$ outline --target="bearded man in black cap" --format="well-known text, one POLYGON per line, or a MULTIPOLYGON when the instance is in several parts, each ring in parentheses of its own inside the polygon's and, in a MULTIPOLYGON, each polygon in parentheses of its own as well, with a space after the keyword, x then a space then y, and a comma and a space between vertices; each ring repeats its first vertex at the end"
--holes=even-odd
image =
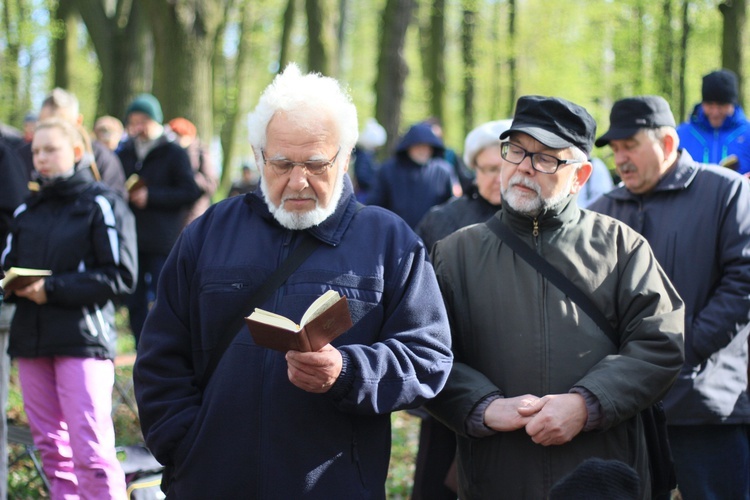
POLYGON ((688 120, 677 128, 682 145, 696 160, 705 163, 720 164, 746 175, 750 175, 750 125, 739 102, 739 93, 736 73, 722 68, 704 76, 702 82, 702 102, 696 105, 688 120))
POLYGON ((584 108, 562 99, 537 96, 520 97, 511 127, 501 134, 501 184, 503 207, 489 222, 468 227, 436 243, 432 258, 450 320, 455 360, 446 388, 428 404, 429 411, 457 433, 459 498, 546 498, 552 485, 589 457, 619 460, 633 467, 642 478, 640 497, 650 497, 650 483, 644 437, 638 413, 660 398, 671 385, 682 363, 683 304, 642 237, 616 220, 578 208, 575 198, 593 169, 588 159, 595 135, 595 121, 584 108), (617 338, 616 344, 582 308, 510 247, 507 236, 501 240, 492 229, 498 222, 583 291, 606 319, 617 338))
POLYGON ((590 208, 623 221, 647 239, 656 257, 685 302, 685 363, 673 387, 664 399, 670 442, 675 461, 678 487, 684 499, 750 499, 750 402, 747 391, 748 335, 750 312, 750 184, 740 175, 725 168, 696 163, 687 151, 681 148, 672 113, 666 100, 657 96, 641 96, 616 101, 610 114, 610 130, 596 141, 597 146, 610 145, 623 185, 600 198, 590 208))

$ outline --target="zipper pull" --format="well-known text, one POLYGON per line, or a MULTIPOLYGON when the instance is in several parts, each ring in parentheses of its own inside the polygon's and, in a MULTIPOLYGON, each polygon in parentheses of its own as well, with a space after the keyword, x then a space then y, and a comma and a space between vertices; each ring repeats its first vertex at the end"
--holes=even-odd
POLYGON ((533 222, 533 229, 532 233, 535 238, 539 236, 539 228, 538 219, 534 219, 533 222))

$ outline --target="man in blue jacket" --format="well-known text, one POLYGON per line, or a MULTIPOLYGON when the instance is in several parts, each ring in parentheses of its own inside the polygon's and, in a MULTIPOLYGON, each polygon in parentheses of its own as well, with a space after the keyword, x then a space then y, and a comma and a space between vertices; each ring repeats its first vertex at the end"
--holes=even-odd
POLYGON ((696 105, 692 114, 687 122, 681 124, 677 129, 681 145, 694 158, 702 163, 721 164, 743 174, 750 174, 750 124, 738 102, 739 94, 736 74, 729 70, 723 69, 704 75, 702 85, 702 102, 696 105))
POLYGON ((347 171, 357 135, 356 108, 335 80, 315 74, 302 75, 293 63, 266 89, 249 121, 250 139, 262 177, 260 190, 219 202, 185 229, 165 264, 159 283, 156 301, 143 330, 134 376, 141 423, 148 447, 167 468, 165 489, 173 498, 279 498, 384 498, 390 451, 390 412, 418 406, 442 389, 452 364, 447 317, 424 244, 400 218, 382 208, 357 205, 347 171), (256 306, 298 321, 310 304, 329 288, 347 296, 353 327, 317 352, 279 352, 256 345, 245 327, 229 326, 249 314, 248 300, 306 237, 319 245, 269 298, 256 306), (225 335, 233 339, 212 374, 207 370, 220 338, 225 335))
POLYGON ((685 362, 676 382, 664 400, 679 489, 684 499, 732 498, 750 499, 750 402, 747 391, 748 335, 750 312, 750 184, 738 174, 725 168, 696 163, 687 151, 681 148, 672 113, 667 102, 659 96, 641 96, 618 101, 613 106, 610 117, 610 130, 596 141, 597 146, 611 145, 618 173, 625 184, 602 197, 589 208, 621 220, 643 235, 649 242, 657 259, 685 302, 685 362))

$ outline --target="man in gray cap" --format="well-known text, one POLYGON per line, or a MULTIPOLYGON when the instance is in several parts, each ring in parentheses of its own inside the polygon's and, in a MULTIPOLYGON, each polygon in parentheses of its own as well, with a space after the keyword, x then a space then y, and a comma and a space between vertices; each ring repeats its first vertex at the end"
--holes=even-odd
POLYGON ((688 120, 677 128, 682 145, 696 160, 704 163, 721 164, 743 174, 750 174, 750 125, 739 102, 739 93, 736 73, 722 68, 704 76, 702 82, 702 102, 696 105, 688 120))
POLYGON ((687 151, 681 148, 672 113, 667 102, 659 96, 641 96, 616 101, 610 114, 610 130, 596 141, 597 146, 610 145, 623 185, 600 198, 590 208, 623 221, 648 239, 656 257, 685 302, 685 362, 673 387, 664 399, 670 441, 675 462, 679 490, 685 499, 725 498, 750 499, 750 403, 747 392, 748 336, 750 309, 750 185, 740 175, 725 168, 696 163, 687 151))
POLYGON ((595 121, 584 108, 562 99, 537 96, 520 97, 511 127, 500 135, 502 160, 500 173, 503 207, 489 222, 465 228, 436 243, 432 258, 451 324, 455 362, 446 387, 426 408, 457 433, 459 490, 460 498, 546 498, 552 485, 589 457, 619 460, 634 468, 642 476, 641 497, 649 497, 650 479, 644 437, 638 413, 660 398, 671 385, 682 364, 683 304, 642 237, 619 221, 577 208, 576 196, 592 171, 588 158, 595 136, 595 121), (586 295, 600 315, 576 302, 525 259, 524 245, 530 255, 543 258, 586 295), (605 321, 612 338, 602 330, 605 321), (515 238, 519 254, 510 246, 515 238), (505 230, 502 239, 495 232, 505 230))

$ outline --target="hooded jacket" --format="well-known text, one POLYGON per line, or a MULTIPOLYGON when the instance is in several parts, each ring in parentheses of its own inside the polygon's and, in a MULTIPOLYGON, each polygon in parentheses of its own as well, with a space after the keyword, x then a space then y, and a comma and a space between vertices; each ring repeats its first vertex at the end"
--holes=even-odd
POLYGON ((331 343, 343 354, 343 371, 329 391, 323 394, 306 393, 289 382, 284 354, 257 346, 243 325, 202 392, 198 386, 218 337, 238 317, 247 316, 246 301, 298 244, 302 233, 281 227, 269 212, 260 191, 217 203, 184 230, 159 279, 157 300, 145 324, 133 375, 142 428, 149 448, 159 461, 173 468, 169 496, 182 499, 229 498, 289 499, 294 498, 383 498, 390 453, 390 412, 418 406, 442 389, 452 361, 447 321, 435 278, 421 240, 395 215, 376 207, 358 208, 346 174, 343 195, 334 213, 321 224, 305 231, 322 242, 261 308, 298 321, 313 300, 330 288, 347 296, 354 326, 331 343))
POLYGON ((685 302, 685 346, 686 362, 674 386, 663 401, 670 425, 690 425, 750 423, 750 401, 747 394, 748 334, 750 315, 750 184, 739 175, 725 168, 695 163, 686 150, 681 150, 677 163, 647 195, 635 195, 622 186, 600 198, 590 208, 621 220, 640 233, 648 240, 658 260, 685 302))
POLYGON ((193 202, 200 198, 201 192, 195 181, 189 158, 184 149, 164 134, 157 139, 154 146, 141 161, 137 156, 134 140, 130 139, 123 144, 117 153, 121 159, 126 179, 136 173, 145 183, 148 190, 148 200, 145 208, 131 207, 136 219, 139 252, 148 254, 167 255, 177 239, 184 225, 186 217, 193 202))
POLYGON ((578 306, 503 242, 483 223, 464 228, 436 243, 432 258, 451 324, 455 362, 445 389, 427 405, 428 410, 457 433, 459 498, 474 499, 505 498, 545 498, 552 485, 589 457, 620 460, 632 466, 642 477, 642 497, 648 497, 650 485, 643 429, 638 412, 659 400, 674 380, 682 363, 683 304, 643 238, 619 221, 578 208, 573 196, 567 202, 534 218, 520 214, 506 205, 495 216, 592 299, 620 335, 619 349, 578 306), (603 421, 596 430, 581 432, 565 445, 549 446, 536 445, 524 429, 477 438, 469 437, 466 425, 476 406, 491 396, 567 394, 575 386, 593 393, 601 406, 603 421))
POLYGON ((113 299, 133 291, 137 274, 136 243, 134 218, 123 200, 106 186, 95 181, 88 165, 80 162, 72 177, 41 183, 41 190, 16 209, 7 246, 3 254, 3 268, 20 267, 52 270, 52 275, 45 278, 46 303, 40 306, 28 299, 11 296, 6 299, 18 305, 11 324, 9 354, 15 357, 61 356, 115 358, 116 338, 113 299))
POLYGON ((697 104, 694 109, 688 121, 678 126, 677 130, 680 140, 680 146, 688 151, 698 162, 713 164, 718 164, 728 156, 735 155, 740 164, 732 168, 742 174, 750 172, 750 125, 741 107, 736 105, 734 114, 726 118, 723 124, 718 128, 713 128, 703 110, 701 104, 697 104))
POLYGON ((452 196, 453 174, 453 166, 443 159, 444 147, 442 140, 436 136, 428 124, 420 123, 411 127, 398 144, 395 155, 384 163, 378 171, 375 182, 367 197, 367 204, 380 206, 389 209, 404 219, 410 227, 414 228, 431 207, 445 202, 452 196), (425 164, 418 164, 409 157, 408 152, 409 148, 419 144, 425 144, 433 147, 433 157, 425 164))

